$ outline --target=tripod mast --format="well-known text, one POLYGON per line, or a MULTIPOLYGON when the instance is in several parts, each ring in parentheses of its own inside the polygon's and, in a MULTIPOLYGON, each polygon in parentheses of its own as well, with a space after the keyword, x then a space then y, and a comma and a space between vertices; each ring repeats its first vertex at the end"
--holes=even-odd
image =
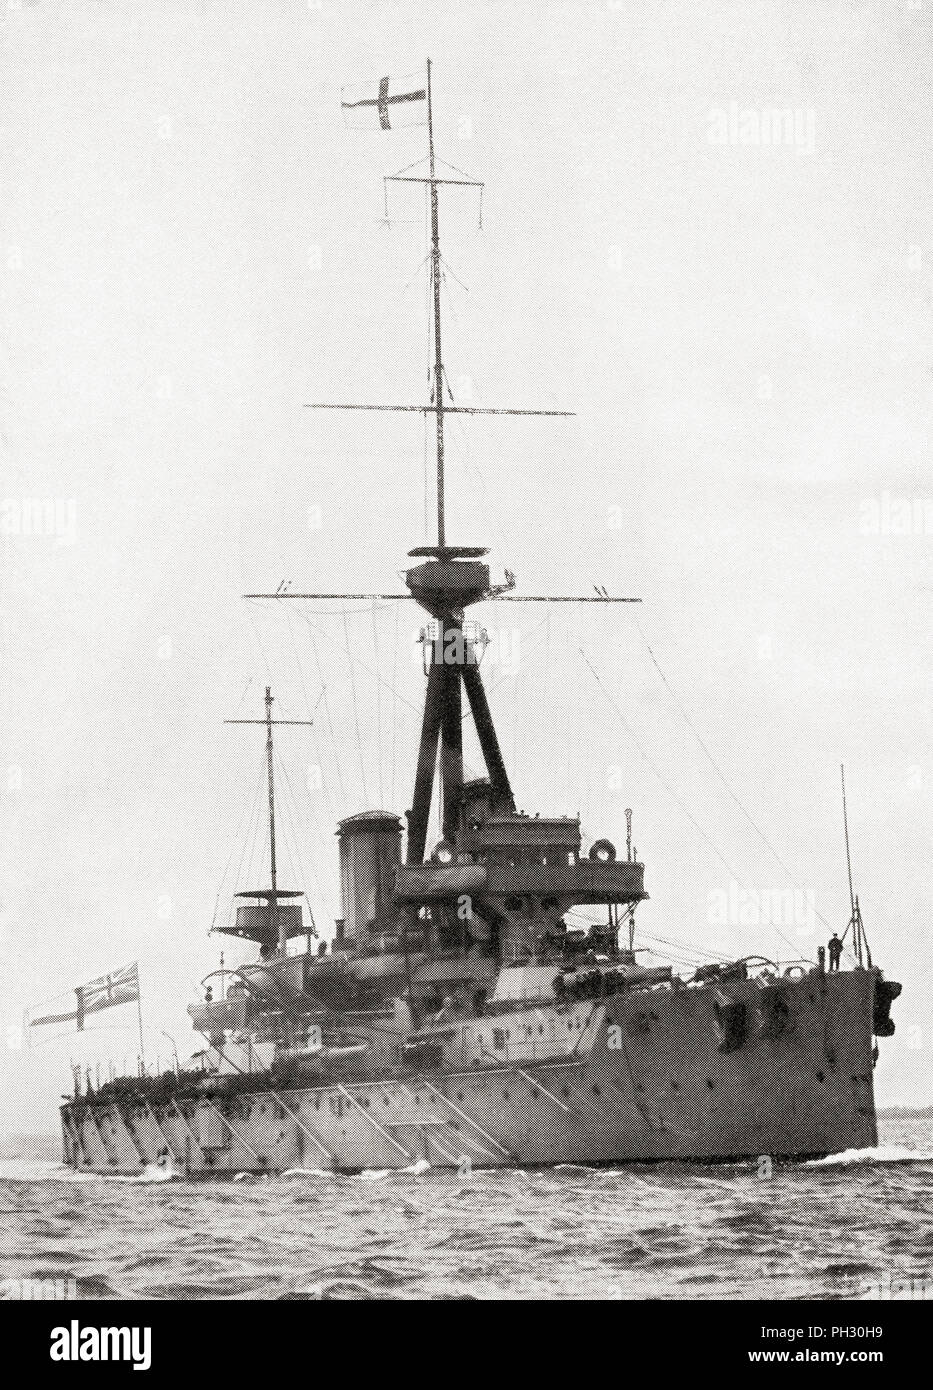
MULTIPOLYGON (((405 573, 406 592, 382 597, 412 599, 434 619, 436 635, 430 638, 431 655, 411 809, 408 813, 407 863, 417 865, 423 862, 432 796, 439 762, 440 801, 444 836, 451 840, 456 832, 463 782, 463 693, 467 698, 490 781, 494 804, 505 813, 515 810, 513 796, 473 646, 463 632, 465 608, 482 601, 540 601, 537 595, 509 595, 515 579, 507 572, 504 585, 492 585, 483 547, 449 545, 446 538, 444 416, 449 413, 466 415, 569 416, 569 411, 463 406, 445 403, 441 311, 441 259, 439 229, 439 186, 449 185, 482 189, 483 183, 468 177, 439 177, 434 145, 432 63, 426 59, 426 92, 428 139, 427 176, 402 171, 386 177, 386 182, 426 184, 429 193, 431 234, 430 257, 433 316, 433 398, 428 405, 313 402, 307 408, 422 412, 435 415, 437 543, 416 548, 408 553, 421 561, 405 573)), ((637 600, 611 598, 604 589, 597 589, 597 597, 579 600, 586 602, 629 602, 637 600)), ((306 598, 312 595, 279 593, 247 597, 306 598)), ((370 595, 321 595, 315 597, 360 598, 370 595)), ((578 601, 568 596, 553 596, 554 601, 578 601)), ((381 90, 387 93, 389 78, 382 79, 381 90)))

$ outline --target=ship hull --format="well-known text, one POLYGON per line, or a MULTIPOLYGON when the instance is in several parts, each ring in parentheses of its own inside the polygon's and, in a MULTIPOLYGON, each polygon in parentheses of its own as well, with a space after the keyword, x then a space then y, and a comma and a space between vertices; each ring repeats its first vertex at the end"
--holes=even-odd
MULTIPOLYGON (((70 1101, 61 1110, 64 1161, 82 1172, 137 1175, 156 1165, 193 1177, 310 1169, 345 1171, 406 1168, 423 1162, 435 1167, 485 1167, 673 1161, 719 1162, 763 1156, 791 1160, 877 1144, 872 1074, 874 970, 825 975, 817 972, 781 982, 782 1012, 778 1029, 754 1031, 725 1051, 715 988, 635 991, 594 1002, 593 1042, 584 1057, 572 1049, 537 1057, 532 1044, 516 1045, 500 1065, 349 1083, 328 1082, 305 1089, 259 1090, 232 1096, 180 1096, 170 1101, 70 1101)), ((730 998, 754 1005, 756 985, 730 986, 730 998)))

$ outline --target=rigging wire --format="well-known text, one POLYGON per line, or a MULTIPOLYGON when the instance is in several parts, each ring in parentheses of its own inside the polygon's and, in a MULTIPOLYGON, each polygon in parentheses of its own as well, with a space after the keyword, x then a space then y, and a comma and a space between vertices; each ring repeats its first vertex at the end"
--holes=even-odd
MULTIPOLYGON (((385 803, 383 777, 383 757, 381 703, 381 685, 377 682, 375 693, 376 711, 377 755, 377 766, 380 808, 384 807, 385 803)), ((376 605, 373 601, 372 610, 372 625, 374 654, 377 668, 381 667, 376 619, 376 605)))
POLYGON ((251 873, 252 869, 254 850, 249 849, 251 842, 254 844, 257 835, 263 800, 263 785, 266 774, 266 754, 263 748, 258 764, 258 773, 252 801, 252 810, 246 834, 242 841, 240 858, 233 884, 242 885, 244 864, 248 861, 251 873))
POLYGON ((507 553, 508 539, 499 518, 499 509, 490 505, 488 489, 484 473, 475 460, 469 440, 469 431, 462 417, 455 416, 453 422, 453 436, 457 449, 457 456, 468 478, 472 478, 474 486, 478 488, 486 520, 485 524, 493 531, 503 551, 507 553))
MULTIPOLYGON (((247 857, 247 852, 251 839, 255 837, 257 831, 258 819, 261 813, 265 776, 266 778, 265 750, 262 750, 257 762, 257 771, 249 819, 245 834, 241 842, 241 849, 236 874, 232 881, 233 884, 241 885, 243 881, 243 870, 247 857)), ((249 861, 251 867, 252 861, 251 857, 249 861)))
MULTIPOLYGON (((304 885, 306 879, 310 879, 318 896, 330 910, 331 906, 331 896, 318 873, 316 857, 312 855, 310 863, 310 874, 305 869, 305 860, 301 848, 303 841, 298 835, 296 827, 301 818, 298 799, 287 767, 284 762, 280 765, 285 793, 283 802, 291 831, 296 843, 301 871, 301 887, 308 905, 311 919, 314 923, 314 915, 310 900, 304 885)), ((308 806, 314 840, 323 843, 324 837, 312 799, 309 795, 308 806)))
POLYGON ((675 938, 670 938, 663 936, 656 932, 650 932, 638 931, 639 939, 658 942, 678 950, 690 952, 713 961, 721 961, 729 958, 730 953, 723 950, 710 949, 695 943, 675 938))
POLYGON ((359 713, 355 681, 353 671, 353 658, 350 650, 348 626, 346 616, 344 616, 343 622, 345 637, 345 648, 349 673, 357 744, 360 766, 361 783, 363 792, 364 801, 368 803, 369 799, 366 780, 362 741, 359 720, 359 713))
POLYGON ((305 876, 293 820, 288 796, 284 794, 287 784, 287 772, 281 756, 276 752, 273 757, 278 780, 277 785, 277 849, 280 842, 293 884, 303 889, 305 876), (285 827, 286 822, 292 837, 284 833, 285 827))
MULTIPOLYGON (((749 891, 742 876, 734 870, 685 805, 673 787, 649 757, 616 703, 607 691, 581 646, 580 655, 593 676, 599 688, 628 735, 636 750, 675 803, 697 831, 703 841, 731 876, 733 880, 749 891)), ((774 923, 768 923, 777 936, 796 953, 797 947, 780 930, 774 923)))
POLYGON ((252 830, 252 837, 247 850, 246 859, 249 882, 255 876, 261 883, 265 877, 265 866, 268 861, 266 846, 268 838, 268 825, 264 810, 262 796, 257 803, 257 814, 252 830))
MULTIPOLYGON (((244 798, 241 804, 240 816, 231 842, 228 857, 220 878, 218 890, 218 899, 223 892, 235 852, 238 845, 242 848, 244 828, 252 814, 251 805, 249 798, 244 798)), ((254 798, 258 795, 261 788, 261 780, 254 792, 254 798)), ((242 699, 237 709, 237 713, 242 709, 243 701, 242 699)), ((251 683, 252 677, 247 683, 247 688, 251 683)), ((214 921, 217 914, 215 905, 214 921)))
POLYGON ((266 674, 268 684, 272 685, 272 678, 270 664, 264 648, 257 624, 255 611, 252 603, 248 602, 246 606, 247 611, 253 631, 254 636, 266 674))
MULTIPOLYGON (((343 655, 349 655, 352 662, 365 673, 391 690, 393 689, 379 671, 369 666, 359 658, 344 650, 343 655)), ((299 614, 311 630, 316 632, 338 650, 342 650, 339 645, 324 629, 318 627, 304 611, 299 614)), ((397 691, 393 691, 399 701, 416 715, 420 722, 421 714, 421 708, 397 691)), ((315 648, 315 653, 320 674, 320 658, 315 648)))
POLYGON ((320 748, 320 742, 314 717, 326 694, 326 688, 322 685, 316 704, 312 707, 308 698, 303 670, 298 651, 298 645, 294 635, 292 624, 293 615, 290 609, 286 608, 289 632, 299 676, 307 717, 312 727, 312 745, 318 760, 317 767, 321 774, 321 788, 323 792, 329 819, 335 820, 328 779, 323 776, 320 748))
POLYGON ((392 724, 390 746, 390 787, 391 805, 395 805, 396 744, 396 732, 397 700, 394 694, 394 690, 396 682, 399 638, 399 623, 400 605, 395 604, 395 629, 393 647, 392 686, 393 690, 392 709, 392 724))
MULTIPOLYGON (((342 770, 327 693, 327 689, 323 674, 318 646, 314 633, 314 626, 306 614, 300 612, 299 616, 303 617, 311 634, 311 644, 317 667, 319 678, 321 682, 324 706, 330 738, 330 749, 336 771, 340 797, 341 809, 345 811, 347 803, 343 781, 342 770)), ((320 759, 319 745, 316 745, 320 759)))
MULTIPOLYGON (((795 879, 793 872, 785 863, 739 798, 716 763, 710 751, 658 663, 653 651, 636 618, 636 626, 657 673, 681 715, 728 794, 794 887, 801 891, 802 887, 795 879)), ((831 925, 823 915, 814 908, 816 914, 827 928, 831 929, 831 925)))
MULTIPOLYGON (((469 293, 469 288, 459 277, 454 270, 451 264, 443 255, 441 258, 441 264, 448 272, 465 293, 469 293)), ((442 281, 443 284, 443 276, 442 281)))
MULTIPOLYGON (((638 929, 638 939, 659 942, 681 952, 689 952, 713 961, 729 960, 731 953, 723 949, 711 948, 689 940, 665 936, 655 931, 646 931, 638 929)), ((595 916, 587 915, 595 909, 573 908, 570 912, 582 919, 588 925, 603 925, 605 918, 601 915, 595 916)))
MULTIPOLYGON (((310 898, 305 887, 306 880, 310 879, 319 898, 324 900, 329 904, 329 895, 324 891, 317 870, 315 860, 312 856, 310 874, 306 873, 304 859, 301 849, 301 841, 297 834, 296 825, 300 817, 297 799, 291 781, 287 767, 283 761, 278 759, 282 781, 286 794, 283 798, 283 806, 295 844, 299 870, 298 883, 307 904, 309 916, 313 930, 311 934, 316 936, 316 922, 310 898)), ((311 817, 315 830, 315 838, 318 838, 317 819, 312 806, 311 817)), ((286 851, 289 852, 289 843, 286 837, 286 851)))

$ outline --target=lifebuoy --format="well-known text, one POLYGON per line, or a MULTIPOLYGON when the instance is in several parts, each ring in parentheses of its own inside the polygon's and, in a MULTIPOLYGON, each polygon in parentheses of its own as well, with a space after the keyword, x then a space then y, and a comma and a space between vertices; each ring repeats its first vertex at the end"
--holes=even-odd
POLYGON ((589 852, 589 859, 600 862, 614 862, 616 857, 616 851, 612 842, 607 839, 599 839, 591 845, 589 852))
POLYGON ((804 976, 807 973, 806 968, 802 965, 789 965, 783 973, 785 978, 792 977, 796 975, 804 976))

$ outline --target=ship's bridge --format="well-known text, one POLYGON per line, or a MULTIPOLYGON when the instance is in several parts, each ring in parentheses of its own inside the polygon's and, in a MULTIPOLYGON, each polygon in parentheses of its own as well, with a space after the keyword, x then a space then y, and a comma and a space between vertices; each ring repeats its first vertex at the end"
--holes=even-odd
POLYGON ((430 862, 422 865, 399 865, 396 871, 396 897, 405 902, 432 902, 464 894, 508 899, 529 896, 555 898, 562 909, 576 904, 641 901, 645 896, 642 865, 629 860, 618 861, 610 841, 598 839, 584 856, 579 817, 543 817, 503 811, 492 804, 488 782, 468 783, 463 792, 463 810, 455 842, 441 841, 434 849, 430 862))
POLYGON ((476 861, 513 867, 520 863, 544 865, 574 865, 579 857, 581 842, 579 819, 570 817, 552 818, 529 817, 520 814, 492 815, 479 822, 468 822, 457 836, 457 850, 476 857, 476 861))

